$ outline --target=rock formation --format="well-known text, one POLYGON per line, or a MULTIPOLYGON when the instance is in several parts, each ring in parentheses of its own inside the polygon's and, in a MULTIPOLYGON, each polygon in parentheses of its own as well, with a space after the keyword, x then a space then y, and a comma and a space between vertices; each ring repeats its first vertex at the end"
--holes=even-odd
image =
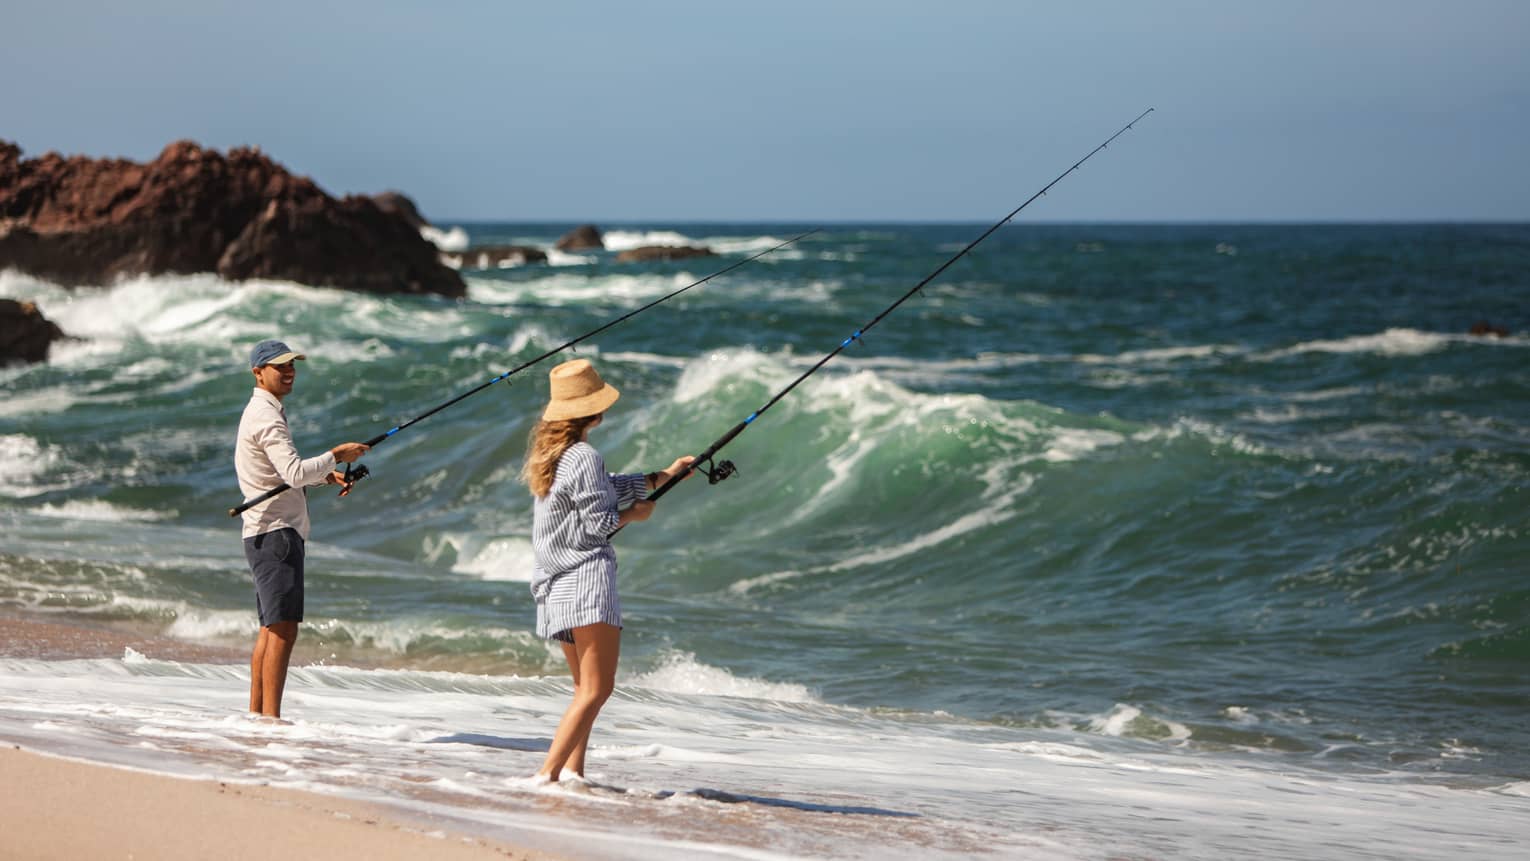
POLYGON ((684 246, 643 246, 621 251, 615 258, 615 262, 639 262, 662 261, 704 256, 714 256, 715 252, 708 248, 684 246))
POLYGON ((380 293, 428 293, 459 297, 466 293, 460 275, 439 261, 437 251, 399 207, 388 209, 366 196, 331 197, 308 178, 293 175, 254 148, 233 148, 224 155, 186 140, 169 145, 152 163, 51 154, 24 161, 18 146, 0 140, 0 268, 10 267, 66 285, 102 284, 127 275, 212 272, 231 280, 265 278, 380 293))
POLYGON ((16 362, 40 362, 46 360, 51 342, 65 337, 57 325, 48 320, 41 314, 33 303, 0 298, 0 365, 16 362))
POLYGON ((385 212, 396 214, 402 216, 413 228, 418 229, 430 224, 419 211, 417 206, 412 199, 400 192, 394 191, 387 191, 370 196, 374 203, 385 212))
POLYGON ((602 235, 596 226, 590 224, 582 225, 567 233, 557 241, 555 246, 557 250, 564 251, 596 250, 604 250, 604 245, 602 235))

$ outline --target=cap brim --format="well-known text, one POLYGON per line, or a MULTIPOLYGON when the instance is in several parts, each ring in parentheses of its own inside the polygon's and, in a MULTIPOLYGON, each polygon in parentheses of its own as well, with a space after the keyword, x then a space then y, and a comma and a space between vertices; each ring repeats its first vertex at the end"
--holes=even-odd
POLYGON ((265 364, 270 365, 276 365, 285 364, 295 360, 306 360, 306 355, 296 352, 289 351, 267 360, 265 364))
POLYGON ((604 412, 619 399, 619 391, 608 383, 603 388, 585 396, 575 399, 550 402, 542 415, 542 421, 562 421, 593 416, 604 412))

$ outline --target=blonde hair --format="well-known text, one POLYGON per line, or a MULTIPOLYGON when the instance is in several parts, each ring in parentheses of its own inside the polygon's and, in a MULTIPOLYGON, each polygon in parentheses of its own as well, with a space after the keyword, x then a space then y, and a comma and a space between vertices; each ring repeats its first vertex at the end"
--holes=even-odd
POLYGON ((538 421, 529 435, 527 451, 521 475, 533 495, 539 498, 545 497, 550 491, 556 475, 557 466, 562 455, 567 449, 581 440, 586 429, 599 419, 599 415, 564 420, 538 421))

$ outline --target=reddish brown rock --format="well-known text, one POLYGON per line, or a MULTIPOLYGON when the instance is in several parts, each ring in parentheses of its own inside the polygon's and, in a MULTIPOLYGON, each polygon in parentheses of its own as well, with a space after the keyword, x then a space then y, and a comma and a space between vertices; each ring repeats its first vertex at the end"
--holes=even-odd
POLYGON ((0 299, 0 365, 16 362, 41 362, 46 360, 51 343, 65 337, 57 325, 45 318, 32 302, 21 302, 11 299, 0 299))
POLYGON ((555 248, 561 251, 604 250, 603 236, 595 225, 587 224, 582 225, 567 233, 556 242, 555 248))
POLYGON ((662 261, 716 255, 711 249, 703 247, 677 246, 642 246, 619 252, 615 259, 616 262, 639 262, 662 261))
POLYGON ((67 285, 106 283, 126 275, 211 272, 232 280, 265 278, 380 293, 430 293, 458 297, 466 292, 460 276, 437 259, 437 250, 399 210, 388 211, 366 196, 331 197, 308 178, 293 175, 254 148, 233 148, 225 155, 188 141, 173 143, 150 163, 50 154, 24 161, 17 146, 0 141, 0 264, 67 285))

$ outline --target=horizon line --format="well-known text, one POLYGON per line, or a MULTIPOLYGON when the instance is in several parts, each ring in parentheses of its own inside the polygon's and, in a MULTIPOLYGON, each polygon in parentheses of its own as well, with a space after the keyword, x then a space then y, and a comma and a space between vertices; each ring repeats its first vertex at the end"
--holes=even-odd
MULTIPOLYGON (((1233 219, 1102 219, 1010 220, 1004 226, 1352 226, 1530 226, 1530 216, 1515 219, 1439 217, 1435 218, 1233 219)), ((443 224, 462 225, 512 224, 547 225, 634 225, 649 226, 665 224, 701 225, 841 225, 850 226, 883 225, 933 226, 967 226, 992 224, 992 220, 972 219, 936 219, 922 220, 906 218, 860 219, 836 218, 832 219, 782 218, 745 219, 732 218, 568 219, 517 218, 444 218, 426 223, 435 226, 443 224)))

